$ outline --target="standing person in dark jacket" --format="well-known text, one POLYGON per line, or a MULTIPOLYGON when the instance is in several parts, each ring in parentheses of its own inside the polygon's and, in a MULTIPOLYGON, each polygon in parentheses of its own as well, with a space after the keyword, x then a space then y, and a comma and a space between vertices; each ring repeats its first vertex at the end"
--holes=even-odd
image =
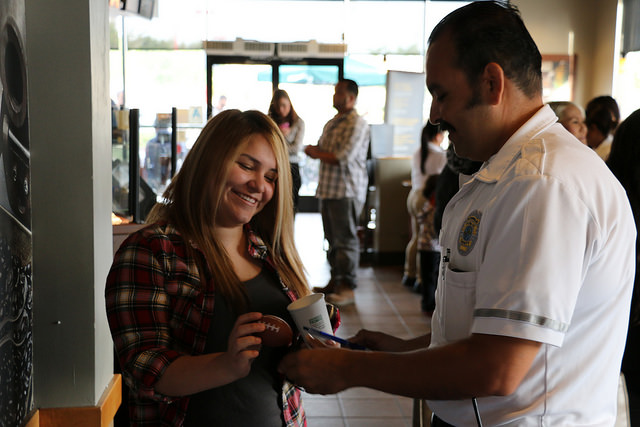
MULTIPOLYGON (((607 162, 608 166, 621 183, 625 189, 631 205, 637 230, 640 226, 640 169, 639 165, 640 153, 640 110, 637 110, 620 124, 616 131, 607 162)), ((629 325, 625 350, 622 362, 622 371, 625 377, 629 398, 629 403, 632 426, 640 426, 640 238, 636 238, 636 270, 629 325)))

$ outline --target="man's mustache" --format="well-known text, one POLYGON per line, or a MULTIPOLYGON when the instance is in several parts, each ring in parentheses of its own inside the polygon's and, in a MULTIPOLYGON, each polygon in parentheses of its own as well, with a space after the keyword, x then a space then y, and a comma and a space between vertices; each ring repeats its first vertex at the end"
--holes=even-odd
POLYGON ((441 130, 444 131, 451 131, 456 129, 452 126, 452 125, 445 121, 443 121, 441 120, 439 124, 441 130))

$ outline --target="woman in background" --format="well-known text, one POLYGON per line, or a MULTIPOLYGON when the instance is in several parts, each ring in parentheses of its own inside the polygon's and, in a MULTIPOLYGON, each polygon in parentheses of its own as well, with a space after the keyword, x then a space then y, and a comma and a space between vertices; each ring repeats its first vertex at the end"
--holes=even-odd
POLYGON ((558 121, 572 134, 581 142, 586 145, 587 143, 587 127, 585 121, 585 114, 582 108, 573 102, 567 101, 556 101, 554 102, 550 102, 549 105, 558 117, 558 121))
MULTIPOLYGON (((610 169, 625 189, 633 212, 636 228, 640 230, 640 169, 638 163, 640 156, 640 109, 636 111, 620 124, 615 133, 607 163, 610 169)), ((640 238, 636 235, 636 271, 627 339, 621 369, 625 377, 629 399, 629 406, 632 426, 640 426, 640 238)))
POLYGON ((420 263, 418 259, 418 253, 417 246, 419 234, 419 217, 423 215, 423 208, 426 201, 423 191, 427 178, 432 175, 439 175, 446 164, 446 154, 440 146, 444 138, 444 134, 438 125, 434 125, 428 122, 422 130, 420 147, 414 152, 412 160, 411 179, 411 189, 407 198, 407 209, 409 213, 411 222, 411 238, 405 249, 405 256, 404 273, 402 279, 402 284, 413 289, 417 292, 421 292, 420 275, 420 263))
POLYGON ((430 317, 433 313, 435 309, 435 293, 437 288, 438 272, 441 250, 439 243, 439 236, 435 231, 435 223, 434 219, 435 211, 435 192, 439 175, 434 174, 428 177, 423 188, 423 196, 425 201, 421 213, 417 219, 419 226, 417 247, 421 286, 422 290, 421 309, 422 313, 430 317))
POLYGON ((289 349, 261 346, 261 339, 254 335, 264 331, 265 325, 259 322, 264 314, 278 315, 293 325, 286 308, 292 300, 309 293, 301 261, 294 245, 291 181, 286 144, 274 123, 265 114, 255 111, 224 110, 209 121, 164 193, 164 200, 153 208, 147 220, 149 225, 128 237, 116 253, 106 284, 106 303, 108 319, 123 375, 130 388, 129 403, 131 425, 199 426, 204 425, 255 425, 277 427, 306 425, 299 390, 285 381, 277 372, 278 362, 289 349))
POLYGON ((278 89, 274 93, 269 107, 268 114, 278 126, 282 132, 288 145, 288 150, 293 186, 292 190, 293 194, 294 210, 297 211, 299 198, 299 191, 301 184, 301 178, 299 168, 299 153, 302 148, 305 130, 305 123, 297 114, 286 91, 278 89))
POLYGON ((618 104, 611 96, 606 95, 596 97, 589 101, 585 110, 587 130, 587 143, 603 160, 607 160, 611 148, 612 140, 620 119, 620 114, 618 104))

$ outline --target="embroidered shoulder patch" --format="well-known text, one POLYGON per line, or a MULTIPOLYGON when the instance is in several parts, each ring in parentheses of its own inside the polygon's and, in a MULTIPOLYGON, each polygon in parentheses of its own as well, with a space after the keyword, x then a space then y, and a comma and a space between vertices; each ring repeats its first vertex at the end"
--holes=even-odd
POLYGON ((458 253, 463 256, 468 255, 473 249, 478 238, 479 227, 482 215, 481 211, 475 210, 470 213, 460 229, 458 241, 458 253))

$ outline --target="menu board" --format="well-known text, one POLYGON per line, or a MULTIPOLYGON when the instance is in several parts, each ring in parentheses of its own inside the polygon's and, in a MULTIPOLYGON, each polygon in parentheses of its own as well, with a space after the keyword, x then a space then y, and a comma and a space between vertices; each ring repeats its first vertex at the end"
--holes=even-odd
POLYGON ((385 113, 385 124, 393 126, 393 156, 410 156, 419 147, 423 123, 423 110, 425 86, 425 74, 389 70, 387 78, 385 113))

